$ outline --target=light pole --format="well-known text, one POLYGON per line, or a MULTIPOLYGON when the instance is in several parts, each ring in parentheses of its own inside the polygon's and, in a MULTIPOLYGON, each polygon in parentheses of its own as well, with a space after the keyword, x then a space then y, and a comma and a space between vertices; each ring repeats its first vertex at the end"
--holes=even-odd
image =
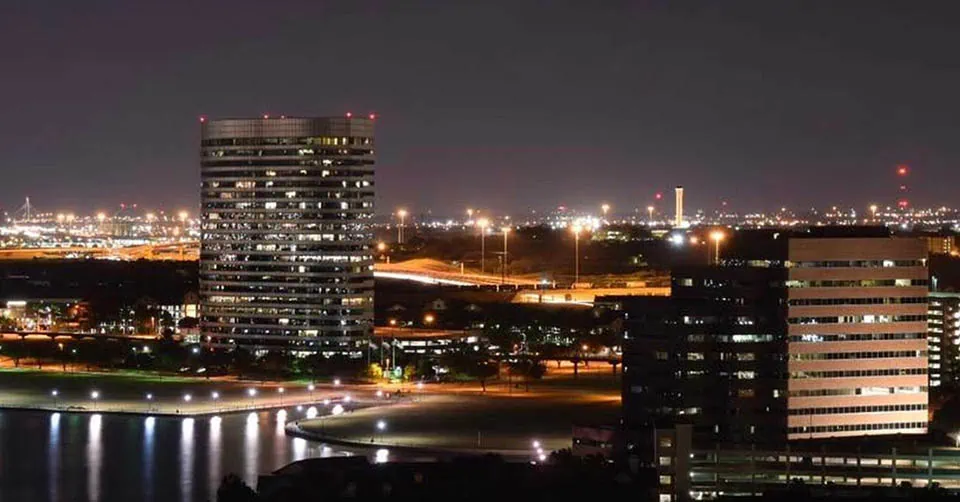
POLYGON ((92 402, 92 406, 94 410, 95 412, 96 410, 96 403, 100 396, 100 395, 99 391, 95 390, 93 390, 90 395, 92 402))
POLYGON ((572 231, 575 237, 575 279, 573 285, 574 289, 579 282, 579 236, 582 229, 579 224, 576 224, 572 227, 572 231))
POLYGON ((485 218, 481 218, 476 222, 480 229, 481 245, 481 273, 485 273, 485 232, 487 225, 488 227, 489 221, 485 218))
POLYGON ((247 393, 250 398, 251 404, 251 408, 255 408, 255 404, 254 399, 257 393, 256 389, 250 388, 247 391, 247 393))
POLYGON ((715 245, 714 264, 719 264, 719 251, 720 243, 724 238, 724 233, 718 230, 716 230, 710 233, 710 238, 714 241, 715 245))
POLYGON ((396 212, 399 219, 398 232, 398 244, 403 244, 403 231, 405 220, 406 215, 407 217, 407 211, 404 209, 400 209, 396 212))
POLYGON ((510 231, 510 227, 502 227, 503 237, 503 257, 501 269, 501 284, 505 284, 507 262, 508 254, 508 235, 510 231))
POLYGON ((283 407, 283 395, 285 391, 286 390, 282 387, 278 388, 278 390, 280 398, 280 406, 283 407))
POLYGON ((650 206, 647 206, 648 218, 648 226, 651 226, 653 222, 653 216, 655 209, 656 208, 652 205, 648 205, 650 206))
POLYGON ((55 408, 58 407, 58 391, 57 389, 53 389, 51 392, 51 396, 53 397, 54 401, 55 408))
POLYGON ((307 387, 310 394, 310 401, 313 402, 314 396, 315 385, 313 383, 309 383, 307 387))
POLYGON ((386 422, 383 420, 379 420, 376 424, 376 429, 380 434, 381 439, 382 437, 383 431, 385 431, 387 426, 386 422))

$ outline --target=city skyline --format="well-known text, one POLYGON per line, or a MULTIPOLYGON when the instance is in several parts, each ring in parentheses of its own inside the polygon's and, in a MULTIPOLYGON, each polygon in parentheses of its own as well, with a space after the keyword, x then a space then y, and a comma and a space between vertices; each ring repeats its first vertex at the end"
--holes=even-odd
POLYGON ((756 211, 780 207, 884 204, 898 199, 896 165, 911 165, 910 200, 918 206, 950 205, 958 152, 952 141, 956 75, 949 68, 957 36, 944 22, 956 8, 946 3, 917 6, 873 2, 869 11, 852 5, 738 2, 723 7, 614 3, 586 11, 571 1, 545 7, 530 3, 456 5, 368 3, 319 5, 292 0, 292 9, 264 14, 254 1, 233 2, 226 22, 219 22, 223 5, 180 2, 134 9, 120 2, 106 1, 77 16, 66 6, 18 4, 0 19, 0 41, 20 51, 6 58, 10 77, 0 83, 0 94, 7 98, 0 136, 6 172, 15 174, 0 190, 4 211, 12 211, 29 195, 41 206, 99 210, 103 200, 173 208, 197 208, 196 134, 199 116, 308 115, 320 112, 377 113, 382 168, 377 207, 450 214, 467 207, 488 207, 511 213, 561 206, 591 207, 607 201, 616 208, 641 207, 679 184, 688 188, 687 207, 717 208, 725 199, 733 210, 756 211), (294 66, 303 79, 279 80, 246 75, 246 67, 294 66), (327 61, 351 79, 323 78, 327 61))

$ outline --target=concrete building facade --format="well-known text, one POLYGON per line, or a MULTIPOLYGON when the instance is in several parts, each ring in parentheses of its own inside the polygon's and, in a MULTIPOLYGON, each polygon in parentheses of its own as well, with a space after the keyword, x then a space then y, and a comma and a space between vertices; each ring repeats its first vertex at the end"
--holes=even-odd
POLYGON ((888 235, 851 236, 849 231, 837 235, 821 232, 768 233, 759 245, 734 245, 718 266, 673 269, 671 298, 621 298, 625 318, 624 365, 624 423, 631 429, 647 429, 681 423, 692 425, 692 437, 700 444, 781 444, 791 440, 874 435, 925 433, 928 421, 928 374, 926 242, 915 238, 895 238, 888 235))

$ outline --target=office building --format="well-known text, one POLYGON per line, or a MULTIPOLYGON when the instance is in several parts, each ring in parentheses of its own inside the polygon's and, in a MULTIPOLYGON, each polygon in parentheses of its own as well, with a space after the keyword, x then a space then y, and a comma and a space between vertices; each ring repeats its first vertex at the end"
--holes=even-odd
POLYGON ((372 328, 373 277, 372 234, 369 223, 374 211, 374 145, 373 120, 365 118, 267 118, 206 120, 201 125, 202 231, 200 264, 201 334, 204 341, 219 346, 243 345, 256 350, 281 349, 299 351, 362 352, 372 328))
POLYGON ((719 266, 678 268, 673 271, 670 299, 620 299, 625 314, 624 423, 631 428, 663 427, 673 423, 691 423, 695 441, 772 444, 793 440, 869 435, 923 433, 927 431, 928 374, 926 242, 915 238, 894 238, 876 231, 819 229, 803 232, 766 232, 734 236, 719 266))
POLYGON ((929 373, 929 384, 931 388, 944 386, 954 388, 960 385, 960 293, 944 292, 931 292, 929 296, 928 313, 929 373))

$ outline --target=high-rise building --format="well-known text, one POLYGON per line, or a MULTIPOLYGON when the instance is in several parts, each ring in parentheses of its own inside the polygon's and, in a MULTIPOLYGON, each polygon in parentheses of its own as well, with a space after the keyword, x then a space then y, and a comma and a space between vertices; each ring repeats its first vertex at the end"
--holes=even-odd
POLYGON ((645 428, 682 423, 692 423, 695 439, 712 442, 773 443, 814 438, 926 432, 928 423, 927 294, 926 242, 916 238, 896 238, 861 229, 845 230, 822 229, 803 232, 776 232, 733 236, 720 266, 677 268, 672 273, 672 296, 665 299, 620 299, 625 315, 623 420, 628 427, 645 428))
POLYGON ((684 190, 682 186, 676 186, 675 191, 675 209, 674 226, 678 228, 684 227, 684 223, 683 212, 684 211, 683 200, 684 190))
POLYGON ((240 345, 259 350, 279 349, 299 351, 361 352, 372 329, 373 301, 373 238, 369 224, 374 212, 374 120, 366 118, 267 118, 204 120, 201 126, 202 233, 200 267, 201 340, 220 346, 240 345))
POLYGON ((954 388, 960 385, 960 293, 946 292, 930 292, 929 297, 928 315, 929 369, 929 377, 930 387, 938 387, 943 386, 954 388))

